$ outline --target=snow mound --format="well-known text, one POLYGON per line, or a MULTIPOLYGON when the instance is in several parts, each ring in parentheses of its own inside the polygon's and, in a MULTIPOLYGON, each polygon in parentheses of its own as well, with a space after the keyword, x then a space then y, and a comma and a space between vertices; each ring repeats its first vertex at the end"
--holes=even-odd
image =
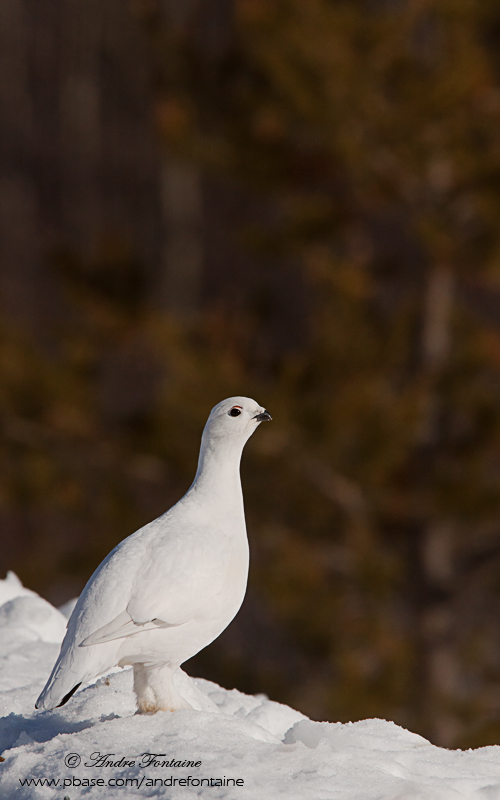
POLYGON ((500 747, 488 747, 473 751, 449 751, 434 746, 421 737, 384 720, 366 720, 347 724, 311 721, 299 712, 268 699, 265 695, 249 696, 235 690, 228 691, 208 681, 192 679, 179 669, 174 680, 199 710, 183 709, 174 713, 160 712, 154 715, 136 715, 131 669, 115 671, 78 691, 65 707, 51 711, 36 712, 33 704, 54 663, 64 631, 66 617, 32 592, 25 590, 14 576, 0 582, 0 716, 0 797, 12 800, 72 799, 144 798, 246 800, 421 800, 500 800, 500 747))
POLYGON ((8 571, 7 574, 6 579, 0 581, 0 606, 7 602, 7 601, 20 596, 37 596, 36 593, 24 587, 16 574, 12 571, 8 571))
POLYGON ((60 644, 65 633, 67 620, 60 612, 40 597, 32 596, 20 596, 8 601, 0 606, 0 637, 11 631, 16 641, 21 636, 25 639, 38 639, 45 642, 60 644))
POLYGON ((78 598, 74 598, 61 605, 58 609, 63 615, 67 619, 69 619, 76 605, 78 598))

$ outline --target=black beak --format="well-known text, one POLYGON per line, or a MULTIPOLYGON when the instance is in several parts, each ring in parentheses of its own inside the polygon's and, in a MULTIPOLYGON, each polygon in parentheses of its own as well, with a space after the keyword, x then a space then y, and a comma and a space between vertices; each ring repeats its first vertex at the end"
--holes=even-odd
POLYGON ((253 419, 257 420, 259 422, 266 421, 270 421, 272 420, 272 416, 270 414, 267 410, 264 410, 264 411, 256 415, 253 419))

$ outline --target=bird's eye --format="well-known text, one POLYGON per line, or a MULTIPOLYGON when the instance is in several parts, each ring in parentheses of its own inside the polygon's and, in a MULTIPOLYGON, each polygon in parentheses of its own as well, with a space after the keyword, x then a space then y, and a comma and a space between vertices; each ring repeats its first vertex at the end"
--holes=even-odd
POLYGON ((241 413, 241 409, 237 407, 232 407, 234 408, 231 408, 229 412, 228 411, 229 416, 236 417, 240 415, 241 413))

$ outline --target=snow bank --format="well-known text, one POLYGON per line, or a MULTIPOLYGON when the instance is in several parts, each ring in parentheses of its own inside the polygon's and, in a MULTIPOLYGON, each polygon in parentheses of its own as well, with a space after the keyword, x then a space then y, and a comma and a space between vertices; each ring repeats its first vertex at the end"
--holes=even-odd
POLYGON ((33 704, 52 667, 65 626, 65 616, 41 598, 25 589, 10 572, 8 579, 0 582, 0 750, 4 761, 0 763, 0 797, 7 800, 133 798, 260 800, 432 800, 500 800, 500 747, 487 747, 472 751, 449 751, 433 746, 423 738, 384 720, 369 720, 345 724, 311 721, 296 711, 261 696, 252 697, 202 680, 193 680, 180 670, 177 679, 201 711, 187 710, 146 716, 136 715, 131 670, 118 671, 79 691, 64 708, 36 713, 33 704))

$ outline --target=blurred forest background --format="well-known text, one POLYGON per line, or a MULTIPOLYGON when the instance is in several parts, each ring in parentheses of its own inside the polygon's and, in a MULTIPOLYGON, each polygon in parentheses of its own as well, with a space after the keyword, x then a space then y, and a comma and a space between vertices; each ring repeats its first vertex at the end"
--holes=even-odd
POLYGON ((500 5, 493 0, 3 0, 0 4, 0 552, 2 576, 8 568, 57 605, 78 594, 96 565, 118 541, 168 508, 188 488, 195 471, 200 435, 210 407, 226 396, 246 393, 268 408, 275 419, 248 442, 242 468, 252 557, 249 588, 242 611, 221 638, 187 665, 187 671, 251 693, 262 691, 316 718, 343 721, 375 716, 394 720, 444 746, 463 747, 500 743, 500 5))

